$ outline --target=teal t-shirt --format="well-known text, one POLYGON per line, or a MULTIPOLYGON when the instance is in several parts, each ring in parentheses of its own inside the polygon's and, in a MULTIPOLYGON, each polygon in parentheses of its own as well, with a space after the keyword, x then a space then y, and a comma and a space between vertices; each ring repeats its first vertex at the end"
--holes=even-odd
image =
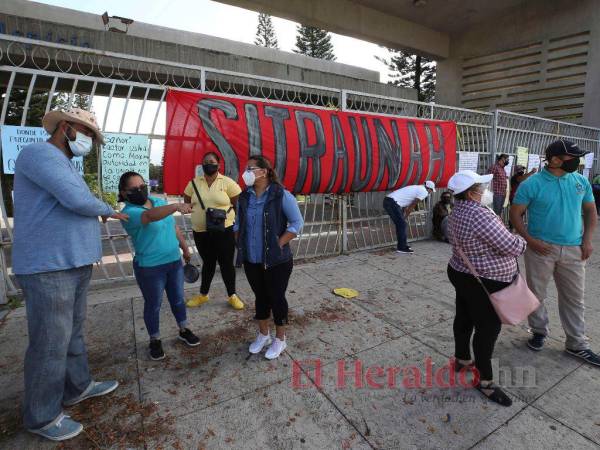
MULTIPOLYGON (((148 209, 143 206, 135 205, 127 202, 125 207, 122 212, 130 217, 127 223, 122 220, 122 225, 131 238, 135 249, 135 261, 141 267, 152 267, 173 262, 179 260, 181 256, 175 229, 175 220, 171 214, 159 221, 149 223, 145 225, 142 224, 142 214, 148 209)), ((149 197, 153 207, 157 207, 169 204, 161 199, 153 197, 149 197)))
POLYGON ((533 237, 555 245, 576 246, 581 245, 583 233, 582 203, 594 202, 593 194, 591 185, 587 179, 578 173, 571 173, 558 177, 550 173, 546 168, 539 173, 534 175, 521 183, 513 200, 513 204, 526 205, 528 214, 528 233, 533 237))

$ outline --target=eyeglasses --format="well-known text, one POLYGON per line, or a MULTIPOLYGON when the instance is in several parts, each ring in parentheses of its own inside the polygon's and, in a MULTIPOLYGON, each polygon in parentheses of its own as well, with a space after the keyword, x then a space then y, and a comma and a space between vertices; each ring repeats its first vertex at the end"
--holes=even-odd
POLYGON ((246 170, 249 171, 259 170, 262 168, 258 167, 247 167, 246 170))

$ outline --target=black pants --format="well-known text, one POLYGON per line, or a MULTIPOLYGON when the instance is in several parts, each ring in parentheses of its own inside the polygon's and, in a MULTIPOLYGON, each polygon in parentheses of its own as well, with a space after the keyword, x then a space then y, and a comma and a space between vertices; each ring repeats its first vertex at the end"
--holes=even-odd
MULTIPOLYGON (((496 341, 501 329, 501 322, 487 295, 474 276, 455 270, 448 265, 448 276, 456 291, 456 315, 454 321, 453 328, 455 343, 455 355, 457 359, 467 360, 471 359, 470 344, 473 335, 473 349, 475 366, 478 370, 482 380, 493 380, 493 374, 491 360, 496 341)), ((485 286, 492 293, 505 288, 509 283, 486 279, 482 279, 485 286)))
POLYGON ((272 312, 275 325, 280 326, 288 323, 288 303, 285 294, 292 271, 293 267, 293 260, 265 269, 264 264, 255 264, 244 261, 244 267, 247 278, 256 298, 255 303, 255 320, 265 320, 270 318, 272 312))
POLYGON ((215 273, 217 261, 218 261, 222 276, 224 282, 229 296, 236 294, 235 277, 236 277, 234 265, 235 241, 233 227, 227 227, 224 232, 194 232, 194 241, 203 263, 202 270, 202 279, 200 291, 202 295, 208 294, 215 273))

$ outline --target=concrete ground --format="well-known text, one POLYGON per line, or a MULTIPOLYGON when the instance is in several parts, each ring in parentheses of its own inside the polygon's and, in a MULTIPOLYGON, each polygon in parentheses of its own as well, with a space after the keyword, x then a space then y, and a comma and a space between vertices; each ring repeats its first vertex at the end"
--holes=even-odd
MULTIPOLYGON (((148 340, 142 318, 143 303, 136 287, 116 287, 92 292, 89 297, 87 336, 90 363, 96 379, 117 378, 122 386, 110 396, 93 399, 67 411, 86 426, 83 434, 57 448, 171 448, 180 449, 225 448, 255 449, 446 448, 597 448, 600 444, 600 369, 589 367, 563 353, 563 335, 556 306, 556 290, 550 289, 551 338, 543 352, 534 353, 525 347, 528 334, 525 327, 503 327, 494 355, 501 384, 505 385, 514 402, 508 409, 485 401, 478 392, 461 386, 468 380, 458 380, 449 388, 448 370, 441 370, 453 353, 452 323, 454 307, 453 290, 444 273, 451 249, 445 244, 430 241, 414 243, 415 255, 399 256, 390 250, 354 254, 296 266, 289 286, 290 320, 287 352, 271 363, 261 355, 249 357, 247 345, 254 335, 252 296, 243 273, 238 274, 239 294, 250 306, 243 312, 232 311, 225 303, 225 293, 218 274, 211 295, 211 301, 199 309, 189 310, 190 327, 202 337, 203 345, 191 350, 175 339, 177 331, 166 301, 163 306, 162 331, 167 360, 152 363, 147 353, 148 340), (349 301, 331 294, 335 287, 352 287, 361 293, 349 301)), ((13 310, 1 323, 0 363, 2 386, 0 393, 0 447, 8 449, 54 448, 58 446, 21 431, 20 406, 22 395, 22 362, 28 339, 24 309, 13 310)), ((587 268, 587 332, 594 348, 600 352, 600 239, 596 240, 597 252, 587 268)), ((194 285, 188 294, 198 292, 194 285)))

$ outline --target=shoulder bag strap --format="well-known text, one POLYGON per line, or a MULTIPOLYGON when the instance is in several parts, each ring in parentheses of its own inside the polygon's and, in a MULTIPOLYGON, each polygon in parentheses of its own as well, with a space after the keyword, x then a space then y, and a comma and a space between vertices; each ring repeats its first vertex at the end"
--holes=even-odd
POLYGON ((461 258, 472 274, 477 280, 484 290, 488 296, 489 297, 490 297, 490 293, 489 292, 482 281, 481 278, 475 268, 470 261, 466 255, 463 251, 459 246, 455 244, 456 249, 459 254, 461 258))
POLYGON ((200 194, 194 181, 194 179, 192 179, 191 182, 200 204, 202 208, 202 209, 206 210, 205 206, 203 202, 200 194))

